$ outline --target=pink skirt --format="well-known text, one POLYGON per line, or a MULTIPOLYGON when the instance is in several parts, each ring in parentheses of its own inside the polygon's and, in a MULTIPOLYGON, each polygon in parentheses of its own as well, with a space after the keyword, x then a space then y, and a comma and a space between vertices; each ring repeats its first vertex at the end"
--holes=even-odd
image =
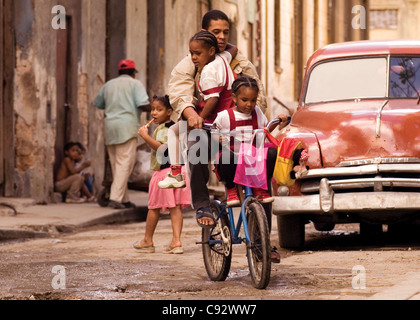
POLYGON ((181 209, 191 205, 191 192, 189 182, 186 171, 184 165, 182 169, 186 182, 186 188, 162 189, 158 188, 158 183, 165 178, 170 170, 170 167, 159 171, 154 171, 154 172, 150 181, 149 186, 148 209, 161 209, 161 213, 169 211, 168 208, 173 208, 179 205, 181 209))

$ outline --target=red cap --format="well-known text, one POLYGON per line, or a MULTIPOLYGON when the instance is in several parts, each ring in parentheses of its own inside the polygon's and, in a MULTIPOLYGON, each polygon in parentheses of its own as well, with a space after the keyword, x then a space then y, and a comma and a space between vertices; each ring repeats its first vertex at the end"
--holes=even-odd
POLYGON ((127 60, 125 59, 120 61, 118 66, 118 70, 135 69, 136 69, 135 62, 132 60, 127 60))

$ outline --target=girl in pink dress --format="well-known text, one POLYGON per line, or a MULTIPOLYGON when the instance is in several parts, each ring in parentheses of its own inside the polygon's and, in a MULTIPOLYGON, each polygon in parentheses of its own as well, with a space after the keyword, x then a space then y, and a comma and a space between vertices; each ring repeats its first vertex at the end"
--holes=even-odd
MULTIPOLYGON (((190 192, 189 183, 187 179, 185 188, 179 189, 162 189, 158 187, 158 183, 166 177, 170 169, 167 152, 168 128, 174 124, 170 119, 173 110, 169 102, 169 96, 162 97, 154 97, 151 113, 154 123, 159 124, 151 137, 148 133, 148 125, 141 127, 138 132, 139 134, 152 149, 151 156, 151 170, 154 171, 151 179, 149 185, 148 213, 146 223, 146 230, 143 240, 135 242, 132 246, 140 252, 147 253, 151 253, 155 252, 153 240, 153 236, 161 213, 169 210, 173 229, 173 237, 171 243, 163 252, 166 253, 179 254, 183 253, 183 248, 181 242, 181 235, 183 223, 182 209, 190 205, 190 192)), ((182 172, 186 178, 184 167, 182 165, 182 172)))

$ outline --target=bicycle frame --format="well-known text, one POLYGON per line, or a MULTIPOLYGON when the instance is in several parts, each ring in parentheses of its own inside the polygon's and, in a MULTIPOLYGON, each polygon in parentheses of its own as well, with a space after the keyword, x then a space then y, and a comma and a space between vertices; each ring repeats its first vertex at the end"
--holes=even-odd
MULTIPOLYGON (((225 206, 225 204, 221 205, 222 211, 221 209, 217 217, 216 222, 219 220, 222 215, 227 214, 229 217, 230 229, 232 233, 231 236, 232 244, 241 244, 244 240, 248 243, 250 243, 250 239, 246 214, 246 210, 247 200, 253 197, 253 193, 251 187, 244 186, 245 194, 245 198, 242 204, 239 216, 237 221, 235 224, 235 218, 233 212, 233 208, 225 206), (240 237, 240 231, 242 226, 243 226, 245 238, 240 237)), ((210 240, 209 243, 211 245, 218 243, 220 243, 220 240, 210 240)))
MULTIPOLYGON (((247 186, 243 186, 245 193, 244 201, 242 202, 241 207, 240 214, 237 221, 235 226, 235 221, 232 208, 225 205, 227 204, 221 204, 221 209, 217 217, 216 222, 219 221, 220 217, 224 214, 228 214, 230 226, 231 233, 231 238, 232 244, 241 244, 245 240, 249 244, 251 243, 250 238, 247 219, 246 214, 246 207, 250 198, 253 198, 252 188, 247 186), (240 230, 243 225, 245 239, 239 236, 240 230)), ((215 129, 213 125, 205 124, 203 127, 203 129, 210 132, 215 129)), ((274 119, 268 123, 267 128, 269 128, 272 124, 281 122, 281 119, 274 119)), ((209 244, 212 245, 222 242, 219 240, 209 240, 209 244)), ((260 132, 264 132, 264 129, 257 129, 254 133, 260 132)), ((290 122, 290 116, 288 120, 290 122)), ((212 231, 215 229, 213 227, 212 231)))

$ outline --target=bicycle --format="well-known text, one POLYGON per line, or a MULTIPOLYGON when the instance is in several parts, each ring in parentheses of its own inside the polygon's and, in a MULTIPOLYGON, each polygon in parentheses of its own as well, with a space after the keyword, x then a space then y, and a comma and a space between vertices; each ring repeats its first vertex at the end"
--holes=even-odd
MULTIPOLYGON (((211 201, 211 208, 216 222, 214 227, 209 229, 202 228, 202 241, 198 243, 202 245, 203 258, 206 270, 209 277, 212 281, 225 281, 230 271, 232 255, 232 245, 246 243, 247 259, 251 277, 254 287, 258 289, 265 289, 269 284, 271 273, 271 260, 270 256, 271 250, 267 218, 263 206, 253 195, 252 187, 242 186, 244 193, 239 193, 242 197, 240 214, 236 223, 233 212, 233 208, 217 200, 211 201), (239 235, 242 227, 244 236, 239 235)), ((209 125, 205 125, 202 129, 210 131, 215 129, 209 125)), ((277 122, 281 122, 280 118, 270 121, 268 127, 277 122)), ((265 129, 257 129, 263 131, 265 129)))

